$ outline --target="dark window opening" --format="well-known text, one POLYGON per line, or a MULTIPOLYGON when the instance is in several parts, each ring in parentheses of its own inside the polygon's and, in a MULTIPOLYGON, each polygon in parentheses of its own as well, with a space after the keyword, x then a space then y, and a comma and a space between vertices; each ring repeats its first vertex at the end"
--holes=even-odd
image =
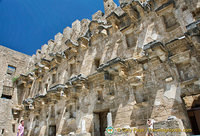
POLYGON ((103 101, 103 95, 102 91, 98 91, 98 101, 103 101))
POLYGON ((14 91, 13 87, 5 86, 3 86, 3 90, 1 98, 10 99, 12 99, 13 89, 14 91))
POLYGON ((106 111, 104 112, 94 113, 94 135, 97 136, 105 136, 105 132, 107 127, 107 116, 108 112, 106 111))
POLYGON ((25 110, 29 110, 29 106, 25 106, 25 110))
POLYGON ((70 77, 74 72, 75 74, 76 68, 75 64, 70 64, 70 77))
POLYGON ((50 118, 55 118, 55 111, 52 107, 50 118))
POLYGON ((197 20, 200 18, 200 8, 197 8, 196 10, 192 12, 193 17, 197 20))
POLYGON ((100 65, 100 59, 97 59, 97 57, 94 61, 95 66, 97 69, 100 65))
POLYGON ((60 109, 58 112, 57 110, 57 115, 60 115, 61 113, 60 109))
POLYGON ((113 75, 106 71, 104 73, 104 79, 107 80, 113 80, 113 75))
POLYGON ((4 134, 4 129, 2 129, 1 132, 1 134, 4 134))
POLYGON ((12 128, 14 134, 15 132, 15 124, 12 124, 12 128))
POLYGON ((39 120, 39 116, 38 115, 34 117, 36 118, 34 119, 39 120))
POLYGON ((56 136, 56 125, 50 125, 49 128, 48 136, 56 136))
POLYGON ((128 48, 135 47, 136 43, 136 41, 134 37, 134 33, 131 33, 126 35, 126 40, 127 46, 128 48))
POLYGON ((77 110, 81 109, 80 108, 79 104, 78 106, 77 104, 77 110))
POLYGON ((74 118, 73 113, 74 112, 70 111, 70 115, 69 118, 74 118))
POLYGON ((70 116, 69 114, 70 118, 74 118, 73 109, 72 105, 70 105, 70 116))
POLYGON ((115 94, 113 89, 110 89, 109 91, 109 95, 114 96, 114 94, 115 94))
POLYGON ((48 89, 48 84, 45 84, 45 88, 47 92, 48 89))
POLYGON ((182 11, 184 11, 188 9, 188 6, 184 6, 182 9, 182 11))
POLYGON ((9 65, 8 64, 7 73, 7 74, 12 75, 14 75, 16 70, 16 67, 9 65))
POLYGON ((42 88, 41 85, 42 87, 42 83, 40 81, 39 84, 38 90, 39 92, 42 88))
POLYGON ((56 74, 53 74, 52 77, 52 84, 56 82, 56 74))
POLYGON ((188 115, 191 123, 193 134, 198 135, 200 134, 200 120, 199 122, 200 116, 200 110, 190 110, 192 111, 188 111, 188 115))
POLYGON ((188 116, 190 120, 191 125, 193 134, 196 135, 200 135, 200 98, 199 96, 197 100, 194 100, 194 101, 190 110, 187 111, 188 115, 188 116))
POLYGON ((62 73, 58 73, 58 80, 60 78, 61 74, 62 73))
POLYGON ((2 94, 1 98, 10 99, 12 99, 12 96, 2 94))

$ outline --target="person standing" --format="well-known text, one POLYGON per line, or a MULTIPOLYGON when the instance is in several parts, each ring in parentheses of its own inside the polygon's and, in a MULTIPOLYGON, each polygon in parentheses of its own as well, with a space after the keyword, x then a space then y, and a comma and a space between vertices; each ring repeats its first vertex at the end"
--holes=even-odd
POLYGON ((150 119, 149 118, 147 122, 148 128, 148 136, 154 136, 153 133, 153 125, 155 121, 156 120, 150 119))
POLYGON ((18 129, 17 136, 23 136, 24 134, 24 120, 21 120, 20 122, 20 126, 19 124, 18 129))

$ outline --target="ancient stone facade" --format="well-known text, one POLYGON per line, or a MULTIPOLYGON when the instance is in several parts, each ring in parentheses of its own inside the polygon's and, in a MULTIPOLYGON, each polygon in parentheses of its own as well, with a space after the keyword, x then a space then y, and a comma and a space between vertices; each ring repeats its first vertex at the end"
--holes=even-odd
POLYGON ((20 111, 22 111, 22 109, 21 105, 16 103, 18 98, 19 99, 23 99, 20 95, 21 93, 19 89, 18 92, 13 84, 13 83, 21 73, 27 73, 31 64, 31 56, 26 55, 12 50, 2 46, 0 46, 0 67, 1 65, 0 74, 0 134, 9 135, 15 135, 17 130, 17 126, 19 118, 16 119, 13 115, 20 114, 20 111))
POLYGON ((101 136, 108 135, 105 128, 112 126, 115 130, 113 136, 119 135, 142 136, 146 134, 147 120, 152 118, 156 121, 153 125, 155 129, 154 135, 158 136, 163 135, 174 136, 196 134, 200 133, 199 103, 200 87, 200 20, 199 16, 200 8, 200 2, 196 0, 120 0, 120 7, 117 7, 113 0, 104 0, 105 14, 99 10, 92 16, 92 20, 84 19, 81 21, 77 20, 72 24, 72 28, 68 27, 64 29, 63 34, 58 33, 53 40, 48 41, 48 45, 43 45, 31 59, 34 65, 28 68, 31 73, 21 75, 15 82, 15 86, 19 97, 17 103, 19 107, 23 107, 23 111, 18 114, 17 119, 22 115, 25 120, 25 136, 52 136, 56 135, 69 136, 101 136), (182 130, 177 132, 162 132, 158 129, 177 129, 182 130), (122 131, 127 129, 136 131, 122 131), (144 132, 140 132, 140 130, 145 130, 144 132), (192 131, 184 132, 191 129, 192 131))

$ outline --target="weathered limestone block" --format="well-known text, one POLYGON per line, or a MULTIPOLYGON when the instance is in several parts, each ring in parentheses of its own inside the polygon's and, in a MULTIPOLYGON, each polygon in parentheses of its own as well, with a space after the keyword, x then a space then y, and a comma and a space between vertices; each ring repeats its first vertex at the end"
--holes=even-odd
POLYGON ((126 5, 131 3, 133 1, 131 0, 119 0, 120 6, 122 7, 126 5))
POLYGON ((114 2, 113 0, 104 0, 104 6, 105 12, 105 16, 108 16, 111 12, 115 11, 114 10, 117 6, 114 2))
POLYGON ((53 50, 55 46, 54 40, 49 40, 48 43, 48 48, 49 46, 48 50, 48 54, 53 52, 53 50))
POLYGON ((90 21, 89 19, 83 19, 81 22, 81 30, 79 36, 85 36, 88 31, 89 28, 88 28, 90 21))
POLYGON ((91 136, 91 134, 89 133, 85 133, 81 134, 77 134, 76 136, 91 136))
MULTIPOLYGON (((47 54, 47 52, 48 46, 49 45, 45 44, 41 47, 41 50, 42 54, 48 55, 47 54)), ((43 57, 45 57, 44 55, 43 57)))
POLYGON ((68 27, 66 27, 63 31, 63 36, 65 40, 72 38, 71 37, 72 32, 72 28, 68 27))
POLYGON ((154 130, 153 134, 156 136, 164 135, 167 136, 175 136, 173 135, 181 136, 185 136, 189 133, 185 134, 187 133, 183 132, 185 128, 184 129, 183 122, 179 119, 174 119, 170 120, 157 122, 154 123, 153 128, 153 132, 154 130))
POLYGON ((54 40, 56 45, 57 48, 61 46, 62 38, 63 38, 63 34, 59 33, 58 32, 55 36, 55 38, 54 39, 56 40, 54 40))
POLYGON ((77 40, 80 35, 81 29, 81 22, 78 20, 77 20, 73 22, 72 25, 72 33, 71 40, 76 43, 77 40))
POLYGON ((92 20, 96 20, 96 21, 100 22, 104 19, 103 18, 104 13, 102 11, 98 10, 95 14, 92 15, 92 20))
MULTIPOLYGON (((54 133, 51 135, 96 136, 104 135, 107 126, 111 126, 115 128, 125 129, 134 128, 147 130, 147 120, 151 118, 157 121, 154 126, 156 128, 190 128, 190 121, 187 114, 187 110, 198 107, 200 82, 199 81, 200 57, 198 49, 199 49, 199 2, 186 0, 141 0, 135 1, 120 0, 120 7, 117 7, 113 0, 104 0, 105 12, 105 16, 100 10, 92 16, 92 21, 85 19, 81 21, 77 20, 72 24, 72 28, 68 27, 64 29, 63 34, 59 33, 55 36, 55 41, 51 40, 39 50, 31 59, 27 59, 19 63, 24 69, 15 73, 19 74, 34 69, 32 76, 28 74, 22 74, 16 81, 13 98, 16 107, 12 109, 13 113, 13 117, 8 114, 9 118, 8 122, 13 121, 17 122, 20 117, 23 115, 27 123, 25 125, 27 131, 25 135, 31 136, 40 135, 49 135, 49 133, 54 133), (175 116, 181 119, 174 119, 168 116, 175 116), (34 63, 27 66, 27 62, 34 63), (22 110, 22 102, 25 106, 22 110)), ((13 77, 6 73, 6 69, 8 65, 18 64, 18 60, 27 58, 23 56, 19 57, 5 57, 6 55, 11 56, 16 53, 11 53, 3 48, 0 48, 0 58, 2 66, 0 73, 1 80, 0 85, 0 94, 5 93, 2 85, 11 86, 11 78, 13 77), (8 64, 6 60, 10 60, 8 64)), ((136 132, 124 133, 120 132, 113 135, 145 135, 146 131, 143 133, 136 132)), ((168 132, 166 133, 156 131, 154 135, 174 135, 175 133, 168 132)), ((9 131, 11 131, 12 125, 10 122, 9 131)), ((180 132, 176 135, 182 135, 180 132)))
POLYGON ((190 58, 190 51, 189 50, 184 52, 183 52, 179 54, 175 55, 169 58, 173 61, 173 62, 177 64, 181 63, 185 63, 189 62, 190 58))

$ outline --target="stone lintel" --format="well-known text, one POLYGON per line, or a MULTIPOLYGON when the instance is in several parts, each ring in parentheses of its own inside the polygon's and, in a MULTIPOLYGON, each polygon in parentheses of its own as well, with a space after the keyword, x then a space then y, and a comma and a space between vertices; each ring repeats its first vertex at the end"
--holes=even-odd
POLYGON ((149 49, 152 49, 158 46, 162 46, 164 45, 160 42, 156 41, 153 41, 149 43, 145 45, 144 44, 143 50, 145 51, 149 49))
POLYGON ((162 15, 163 13, 164 12, 172 10, 175 5, 175 1, 173 0, 169 0, 169 1, 165 3, 156 9, 155 11, 158 15, 162 15))
POLYGON ((109 67, 117 63, 119 63, 125 66, 124 64, 124 60, 120 59, 122 58, 116 57, 118 58, 115 58, 109 61, 104 64, 102 64, 98 67, 100 68, 97 68, 98 73, 99 72, 104 71, 104 69, 109 67))

